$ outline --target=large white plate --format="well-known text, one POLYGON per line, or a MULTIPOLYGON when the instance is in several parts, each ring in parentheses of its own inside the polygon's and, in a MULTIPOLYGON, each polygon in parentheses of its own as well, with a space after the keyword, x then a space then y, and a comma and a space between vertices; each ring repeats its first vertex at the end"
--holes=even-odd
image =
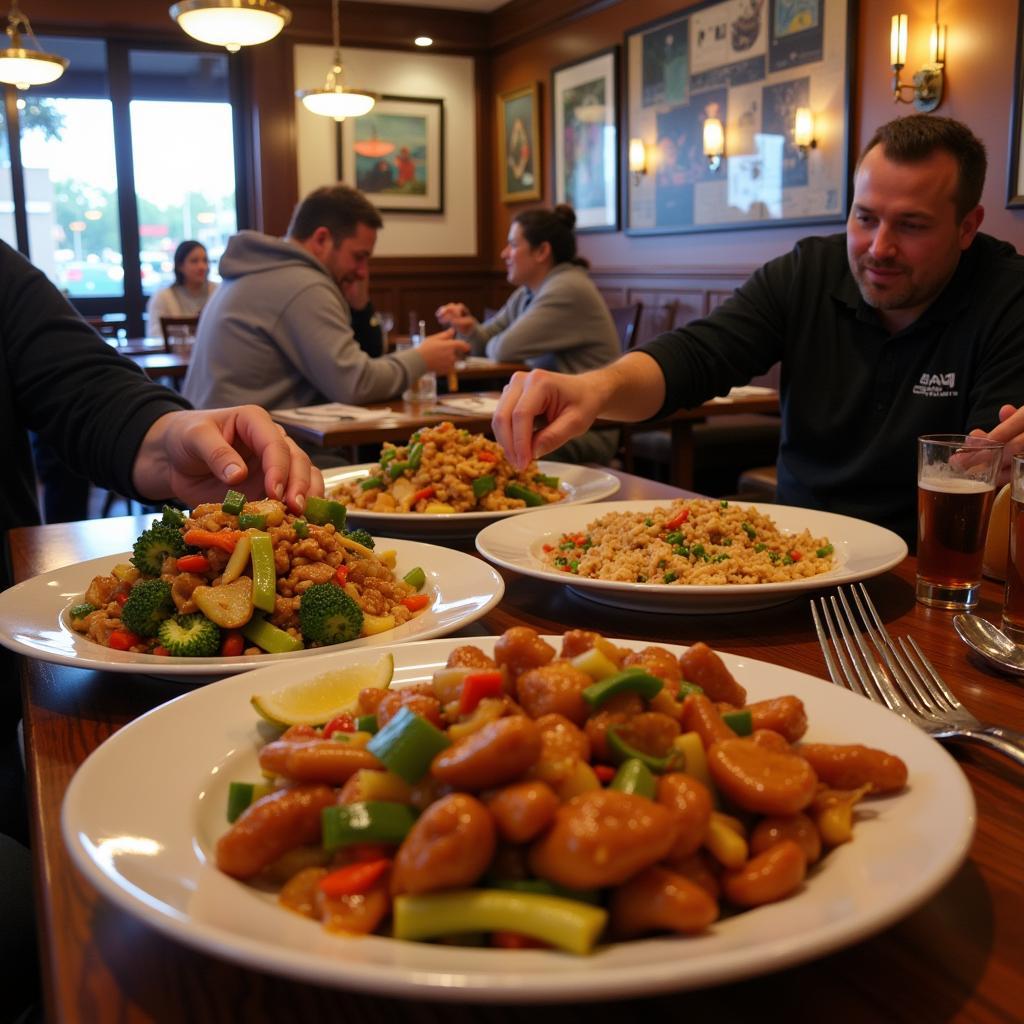
POLYGON ((519 573, 558 583, 595 602, 644 611, 699 614, 746 611, 782 603, 809 591, 860 580, 886 572, 901 562, 909 551, 901 537, 882 527, 846 516, 789 506, 765 505, 758 510, 771 517, 783 533, 797 534, 808 528, 814 536, 827 536, 835 549, 833 570, 816 576, 783 583, 709 585, 651 584, 627 583, 583 578, 548 567, 543 558, 543 544, 558 544, 563 533, 581 531, 596 518, 614 512, 646 512, 669 503, 648 500, 608 502, 595 509, 564 509, 559 506, 538 510, 527 519, 499 522, 482 530, 475 541, 479 552, 491 561, 519 573))
MULTIPOLYGON (((902 917, 944 885, 967 854, 975 824, 974 798, 961 770, 937 743, 883 707, 805 674, 727 654, 724 659, 755 700, 791 692, 806 702, 812 739, 828 742, 862 741, 902 756, 909 768, 909 788, 897 796, 869 801, 856 823, 854 842, 830 851, 795 897, 717 922, 701 936, 656 938, 602 947, 586 959, 551 951, 507 951, 402 942, 381 937, 351 939, 326 933, 320 925, 277 907, 273 899, 219 873, 212 865, 213 843, 225 829, 226 792, 231 780, 256 778, 259 734, 249 698, 287 682, 368 658, 367 652, 340 652, 317 662, 259 671, 190 693, 154 710, 122 729, 93 753, 73 778, 63 805, 63 833, 74 860, 93 885, 122 908, 179 941, 248 966, 322 984, 395 996, 495 1002, 585 1001, 697 987, 764 973, 821 956, 872 934, 902 917)), ((398 685, 424 681, 462 639, 406 644, 394 650, 398 685)), ((494 637, 471 641, 490 651, 494 637)), ((636 648, 643 642, 615 641, 636 648)))
MULTIPOLYGON (((95 643, 69 628, 66 612, 79 599, 96 575, 107 575, 116 563, 129 560, 130 552, 101 557, 42 574, 0 593, 0 645, 30 657, 78 668, 145 674, 163 678, 202 677, 198 682, 244 672, 265 664, 287 662, 324 656, 325 648, 258 657, 172 658, 116 651, 95 643)), ((396 574, 401 576, 417 565, 422 567, 427 578, 423 591, 431 596, 431 606, 405 624, 383 633, 350 641, 344 649, 386 646, 447 635, 478 619, 498 603, 505 589, 500 575, 473 555, 428 544, 377 538, 377 550, 396 550, 396 574)))
MULTIPOLYGON (((348 508, 348 517, 357 525, 362 526, 374 533, 378 531, 394 536, 463 537, 472 536, 483 527, 496 521, 544 510, 530 507, 496 512, 479 511, 451 514, 378 513, 352 508, 348 508)), ((615 494, 621 486, 618 478, 604 470, 559 462, 541 461, 537 465, 541 473, 560 478, 560 488, 566 496, 555 507, 595 502, 615 494)), ((377 464, 371 463, 324 472, 325 485, 327 492, 344 482, 365 477, 377 464)))

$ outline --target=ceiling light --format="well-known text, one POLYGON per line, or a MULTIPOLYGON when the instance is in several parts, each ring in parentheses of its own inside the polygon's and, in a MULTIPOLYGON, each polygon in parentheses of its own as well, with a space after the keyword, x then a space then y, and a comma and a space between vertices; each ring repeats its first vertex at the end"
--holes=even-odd
POLYGON ((414 39, 415 46, 428 47, 433 44, 433 39, 428 36, 419 36, 414 39))
POLYGON ((23 89, 36 85, 44 85, 57 80, 68 66, 69 62, 66 58, 42 52, 27 17, 20 12, 17 0, 12 0, 6 31, 11 46, 0 51, 0 82, 11 84, 23 89), (22 47, 21 31, 28 34, 36 49, 30 50, 22 47))
POLYGON ((302 100, 304 106, 312 113, 333 118, 340 122, 349 117, 357 117, 368 113, 374 106, 377 98, 376 94, 365 91, 345 88, 343 82, 343 71, 341 57, 338 0, 332 0, 332 29, 334 52, 334 65, 327 74, 324 87, 318 89, 297 91, 296 96, 302 100))
POLYGON ((288 8, 271 0, 184 0, 170 7, 169 13, 183 31, 201 42, 224 47, 231 52, 236 52, 243 46, 263 44, 276 36, 291 22, 291 13, 288 8))

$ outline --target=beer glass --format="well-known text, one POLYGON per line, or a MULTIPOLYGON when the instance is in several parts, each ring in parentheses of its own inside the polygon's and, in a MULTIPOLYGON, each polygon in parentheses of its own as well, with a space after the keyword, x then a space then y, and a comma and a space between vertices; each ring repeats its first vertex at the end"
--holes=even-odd
POLYGON ((968 609, 977 602, 982 576, 982 563, 986 534, 1002 452, 1002 444, 983 437, 946 434, 921 436, 918 440, 918 561, 916 591, 917 600, 929 606, 953 609, 968 609))
POLYGON ((1018 454, 1013 457, 1011 473, 1011 505, 1009 529, 1009 555, 1006 568, 1006 583, 1002 622, 1003 631, 1016 643, 1024 643, 1024 455, 1018 454))

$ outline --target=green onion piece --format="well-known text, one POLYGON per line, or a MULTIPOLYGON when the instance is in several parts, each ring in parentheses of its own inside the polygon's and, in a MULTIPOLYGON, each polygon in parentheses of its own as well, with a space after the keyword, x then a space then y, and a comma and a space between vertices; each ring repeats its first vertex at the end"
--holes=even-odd
POLYGON ((518 892, 554 896, 574 900, 594 905, 601 905, 601 894, 599 890, 593 889, 584 889, 576 890, 541 879, 535 878, 525 879, 498 879, 489 883, 489 888, 518 892))
POLYGON ((409 783, 414 784, 428 773, 433 757, 452 743, 446 734, 410 710, 406 705, 382 728, 367 745, 367 749, 373 754, 389 769, 409 783))
POLYGON ((606 737, 609 749, 616 764, 620 764, 631 759, 640 760, 652 773, 659 774, 678 769, 681 759, 675 751, 664 757, 658 757, 648 754, 633 747, 620 737, 615 726, 606 729, 606 737))
POLYGON ((388 472, 391 479, 393 481, 397 479, 404 473, 406 469, 410 468, 408 461, 394 461, 388 468, 388 472))
POLYGON ((685 697, 691 694, 700 695, 704 694, 703 688, 696 684, 688 682, 684 680, 680 684, 678 694, 681 699, 685 699, 685 697))
POLYGON ((249 783, 233 781, 229 784, 227 814, 228 823, 234 823, 251 804, 271 792, 272 787, 265 783, 249 783))
POLYGON ((273 613, 276 605, 276 570, 272 540, 268 534, 254 531, 251 535, 251 553, 253 584, 253 592, 252 597, 254 606, 265 612, 273 613))
POLYGON ((663 687, 663 682, 640 668, 635 667, 624 670, 593 684, 582 691, 581 695, 592 710, 596 710, 614 695, 625 692, 634 692, 649 700, 655 696, 663 687))
POLYGON ((493 475, 489 474, 475 478, 472 482, 472 488, 475 499, 479 499, 495 490, 496 486, 496 482, 493 475))
POLYGON ((292 525, 296 536, 301 539, 306 539, 309 535, 308 523, 303 519, 296 519, 292 525))
POLYGON ((331 852, 343 846, 364 842, 400 844, 415 823, 415 815, 408 805, 396 802, 376 801, 366 801, 342 805, 328 806, 321 811, 322 845, 325 850, 331 852))
POLYGON ((229 515, 240 515, 246 501, 244 494, 234 490, 228 490, 222 503, 222 512, 229 515))
POLYGON ((816 550, 816 555, 820 558, 824 558, 833 554, 834 548, 832 544, 828 544, 823 547, 816 550))
POLYGON ((397 449, 393 447, 384 450, 381 455, 378 463, 383 467, 397 456, 397 449))
POLYGON ((615 790, 644 797, 653 800, 656 794, 657 784, 653 774, 646 764, 638 758, 631 758, 622 762, 608 788, 615 790))
POLYGON ((385 486, 383 479, 379 476, 370 476, 359 482, 361 483, 359 485, 361 490, 365 491, 376 488, 380 488, 385 486))
POLYGON ((268 653, 287 653, 303 649, 303 644, 301 639, 267 622, 262 616, 254 614, 250 621, 240 628, 243 636, 257 646, 268 653))
POLYGON ((378 731, 378 722, 376 714, 370 714, 357 717, 356 722, 356 729, 360 732, 368 732, 375 735, 378 731))
POLYGON ((558 488, 560 484, 560 478, 556 476, 551 476, 546 474, 538 473, 532 477, 533 481, 551 488, 558 488))
POLYGON ((97 610, 97 606, 87 602, 84 602, 73 606, 69 610, 69 617, 73 620, 81 619, 93 612, 97 610))
POLYGON ((723 721, 739 736, 749 736, 753 731, 752 712, 748 709, 734 710, 736 711, 724 712, 722 716, 723 721))
POLYGON ((424 446, 420 441, 412 444, 409 450, 408 462, 409 468, 415 471, 419 469, 421 464, 424 446))
POLYGON ((552 896, 493 889, 481 889, 398 896, 394 899, 393 932, 395 939, 418 940, 475 931, 511 931, 529 936, 569 952, 584 955, 590 952, 604 928, 607 920, 607 911, 578 901, 552 896))
POLYGON ((240 529, 250 529, 265 530, 267 525, 267 518, 265 514, 254 514, 240 513, 238 519, 238 524, 240 529))
POLYGON ((505 488, 505 492, 506 496, 515 499, 523 500, 528 507, 534 507, 546 505, 548 503, 546 499, 537 492, 518 483, 508 483, 505 488))
POLYGON ((412 587, 417 591, 421 590, 425 583, 426 579, 424 570, 418 566, 412 569, 403 577, 403 581, 412 587))

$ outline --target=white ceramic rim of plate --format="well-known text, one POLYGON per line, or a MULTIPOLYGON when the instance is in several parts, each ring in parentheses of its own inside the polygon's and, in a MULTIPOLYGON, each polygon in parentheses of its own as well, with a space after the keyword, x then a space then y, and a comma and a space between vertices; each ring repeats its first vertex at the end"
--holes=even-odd
MULTIPOLYGON (((553 507, 562 507, 593 503, 617 493, 621 485, 619 479, 609 472, 592 467, 543 460, 538 462, 538 471, 547 475, 559 477, 565 498, 553 506, 529 507, 496 511, 477 511, 445 514, 407 513, 381 513, 350 507, 346 508, 349 518, 380 524, 380 528, 392 525, 420 524, 427 526, 440 524, 449 525, 457 523, 477 524, 546 510, 553 507)), ((326 492, 353 477, 365 475, 378 464, 370 463, 324 471, 324 479, 326 492)))
MULTIPOLYGON (((826 573, 784 582, 749 584, 665 584, 633 583, 586 578, 548 568, 539 557, 540 548, 565 532, 584 529, 595 516, 590 516, 586 522, 571 521, 571 514, 563 516, 561 506, 537 510, 528 522, 497 523, 487 527, 476 536, 477 550, 491 562, 519 573, 563 584, 576 589, 625 594, 661 595, 668 602, 691 600, 696 596, 730 598, 796 594, 804 590, 819 589, 856 581, 880 574, 898 565, 908 554, 907 544, 892 531, 868 522, 839 514, 788 506, 729 502, 741 508, 755 507, 785 530, 793 527, 778 520, 792 518, 816 535, 826 535, 835 548, 838 564, 826 573), (837 532, 845 526, 847 534, 851 528, 868 531, 878 543, 887 543, 891 549, 869 565, 855 567, 846 548, 848 539, 837 532), (519 552, 513 557, 495 550, 496 543, 519 552)), ((604 502, 594 511, 601 516, 616 512, 641 513, 666 505, 673 499, 647 500, 604 502)))
MULTIPOLYGON (((157 708, 124 728, 93 752, 70 783, 62 811, 63 834, 74 861, 93 885, 120 907, 178 941, 250 967, 316 983, 392 996, 499 1003, 597 1000, 701 987, 761 974, 822 956, 873 934, 907 914, 944 885, 967 856, 976 823, 972 791, 958 765, 939 744, 880 705, 791 669, 725 653, 723 658, 756 700, 787 691, 801 696, 808 708, 811 738, 829 743, 869 739, 907 761, 911 785, 899 795, 872 801, 852 843, 834 849, 801 894, 721 921, 701 936, 655 938, 609 945, 582 959, 551 951, 508 951, 405 943, 381 937, 348 939, 326 933, 318 923, 289 917, 271 900, 218 873, 205 859, 212 839, 201 840, 209 814, 222 820, 214 806, 213 779, 225 790, 232 771, 250 770, 245 758, 255 763, 256 718, 249 721, 248 697, 286 682, 278 671, 261 669, 185 695, 157 708), (144 752, 152 758, 153 783, 168 790, 139 808, 139 782, 119 763, 126 757, 135 764, 144 752), (198 721, 191 749, 196 759, 183 763, 172 738, 198 721), (175 858, 160 875, 154 855, 175 858), (179 763, 165 771, 161 758, 174 756, 179 763), (209 919, 195 921, 197 902, 209 919), (209 923, 212 914, 231 924, 209 923), (167 900, 185 900, 183 910, 167 900)), ((404 645, 394 652, 399 686, 423 678, 464 640, 452 638, 404 645)), ((354 652, 339 652, 308 668, 316 673, 356 661, 354 652)), ((489 651, 495 637, 478 637, 470 641, 489 651)), ((646 641, 614 641, 636 649, 646 641)))
MULTIPOLYGON (((71 667, 172 678, 197 676, 213 678, 247 672, 266 665, 280 665, 333 653, 333 648, 317 648, 282 654, 265 654, 255 657, 170 658, 107 649, 72 630, 66 621, 66 609, 85 592, 94 575, 107 574, 118 561, 127 561, 131 552, 120 552, 63 567, 26 580, 0 594, 0 644, 20 654, 71 667), (38 617, 26 615, 27 598, 55 591, 57 600, 38 617)), ((490 565, 471 554, 423 542, 375 536, 377 550, 396 550, 396 573, 419 565, 428 577, 423 589, 433 597, 429 608, 406 623, 384 633, 359 638, 343 645, 346 650, 368 649, 443 636, 469 625, 497 605, 504 593, 504 580, 490 565), (468 595, 459 583, 460 578, 469 578, 468 595)))

